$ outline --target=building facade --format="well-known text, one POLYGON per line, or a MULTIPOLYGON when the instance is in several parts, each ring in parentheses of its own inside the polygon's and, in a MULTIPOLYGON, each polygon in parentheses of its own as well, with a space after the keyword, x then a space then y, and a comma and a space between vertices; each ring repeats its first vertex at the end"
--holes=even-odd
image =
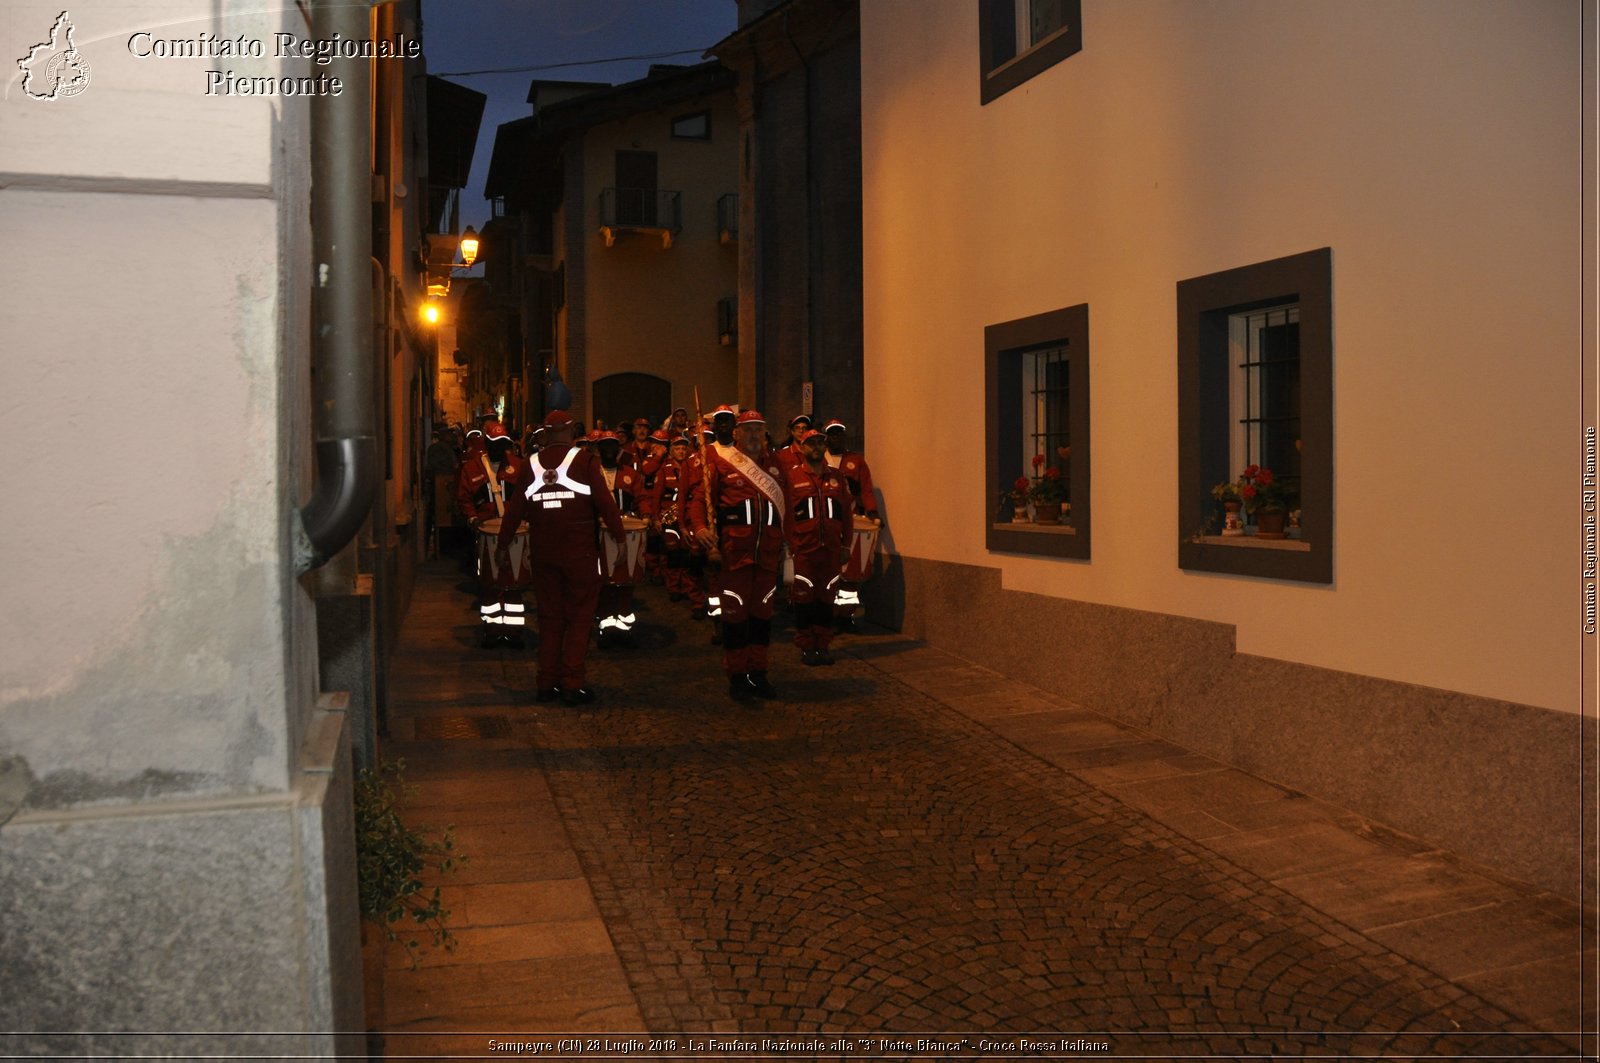
POLYGON ((915 635, 1286 786, 1339 803, 1572 897, 1595 865, 1580 828, 1580 796, 1593 801, 1594 766, 1580 758, 1582 711, 1595 639, 1582 611, 1582 372, 1593 346, 1578 285, 1593 159, 1580 145, 1581 103, 1595 67, 1581 47, 1587 3, 1278 4, 1267 0, 1089 0, 1021 5, 1008 0, 884 0, 861 9, 865 398, 896 551, 872 609, 915 635), (1295 512, 1284 539, 1229 535, 1214 490, 1253 467, 1272 467, 1295 512), (1052 469, 1066 486, 1068 514, 1060 525, 1013 522, 1011 491, 1052 469), (959 426, 931 474, 925 428, 959 426))
POLYGON ((530 97, 536 113, 499 129, 487 192, 500 205, 489 253, 491 282, 515 292, 521 311, 529 377, 540 380, 552 366, 573 395, 572 412, 582 422, 665 418, 675 406, 691 407, 696 386, 706 406, 735 401, 740 388, 736 313, 737 255, 734 214, 739 156, 731 74, 712 63, 686 68, 657 68, 645 79, 614 87, 535 82, 530 97), (510 278, 501 272, 502 247, 512 249, 510 278))
POLYGON ((777 423, 802 412, 845 421, 858 442, 867 438, 862 397, 862 306, 859 3, 854 0, 743 0, 739 6, 739 28, 710 51, 738 76, 737 97, 742 153, 739 193, 739 334, 741 401, 758 405, 777 423))

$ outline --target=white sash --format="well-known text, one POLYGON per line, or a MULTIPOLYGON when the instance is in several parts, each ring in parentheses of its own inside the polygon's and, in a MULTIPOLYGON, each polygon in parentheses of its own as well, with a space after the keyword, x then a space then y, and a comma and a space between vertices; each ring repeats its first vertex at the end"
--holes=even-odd
POLYGON ((736 447, 715 443, 719 455, 739 472, 751 481, 772 504, 782 520, 786 523, 785 503, 781 487, 760 465, 736 447))

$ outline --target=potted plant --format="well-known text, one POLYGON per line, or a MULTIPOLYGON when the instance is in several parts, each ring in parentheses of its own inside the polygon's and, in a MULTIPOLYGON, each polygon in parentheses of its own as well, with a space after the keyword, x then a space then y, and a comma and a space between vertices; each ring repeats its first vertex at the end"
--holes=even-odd
POLYGON ((1253 464, 1246 467, 1236 480, 1217 484, 1212 490, 1213 497, 1223 502, 1227 515, 1223 535, 1240 535, 1244 532, 1238 516, 1240 509, 1256 518, 1257 534, 1261 538, 1280 539, 1285 537, 1284 524, 1293 501, 1292 494, 1269 468, 1253 464))
POLYGON ((452 913, 442 906, 441 888, 434 886, 430 892, 421 878, 426 872, 451 873, 466 859, 456 854, 452 827, 438 831, 410 829, 400 817, 400 804, 406 789, 401 782, 404 761, 382 763, 376 769, 362 769, 355 780, 354 795, 359 901, 362 918, 382 931, 386 941, 401 943, 415 968, 419 941, 413 934, 426 927, 434 946, 453 952, 458 943, 446 924, 452 913))
MULTIPOLYGON (((1050 466, 1038 474, 1028 490, 1028 496, 1035 508, 1035 522, 1041 524, 1059 524, 1063 508, 1069 497, 1067 482, 1057 466, 1050 466)), ((1036 469, 1043 465, 1043 456, 1038 454, 1033 461, 1036 469)))

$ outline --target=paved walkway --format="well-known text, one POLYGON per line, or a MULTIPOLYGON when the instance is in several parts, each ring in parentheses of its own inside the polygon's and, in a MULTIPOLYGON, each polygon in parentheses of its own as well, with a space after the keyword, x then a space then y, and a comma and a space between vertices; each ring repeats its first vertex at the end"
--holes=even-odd
POLYGON ((552 1042, 546 1054, 678 1058, 871 1058, 1346 1055, 1575 1058, 1579 1029, 1594 1030, 1594 920, 1563 899, 1515 883, 1355 815, 1251 777, 939 651, 884 631, 841 638, 837 666, 803 669, 792 646, 776 645, 772 678, 783 698, 752 709, 729 701, 709 631, 654 587, 641 592, 641 645, 590 655, 598 703, 578 709, 534 703, 532 652, 477 650, 469 585, 450 561, 425 566, 392 668, 390 757, 406 759, 416 823, 452 823, 470 865, 443 885, 460 949, 426 954, 415 971, 391 949, 379 1011, 387 1055, 493 1055, 491 1042, 552 1042), (762 1041, 797 1042, 777 1053, 762 1041))

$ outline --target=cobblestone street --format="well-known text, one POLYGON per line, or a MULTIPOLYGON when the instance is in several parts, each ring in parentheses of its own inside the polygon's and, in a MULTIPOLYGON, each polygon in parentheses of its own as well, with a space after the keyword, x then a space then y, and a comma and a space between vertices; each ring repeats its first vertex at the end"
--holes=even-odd
POLYGON ((460 571, 445 561, 424 569, 392 673, 390 757, 406 758, 419 822, 452 823, 472 863, 445 887, 462 948, 426 956, 416 971, 391 949, 380 1021, 388 1055, 485 1051, 488 1036, 520 1041, 536 1030, 699 1034, 955 1033, 963 1048, 906 1055, 949 1057, 1029 1031, 1110 1043, 1110 1055, 1573 1056, 1581 1015, 1580 965, 1594 969, 1579 909, 1339 810, 1241 773, 887 631, 841 636, 837 666, 803 668, 780 623, 773 652, 779 699, 752 708, 729 700, 709 629, 657 588, 642 589, 638 647, 590 652, 597 703, 579 708, 533 702, 533 651, 479 651, 460 571))

